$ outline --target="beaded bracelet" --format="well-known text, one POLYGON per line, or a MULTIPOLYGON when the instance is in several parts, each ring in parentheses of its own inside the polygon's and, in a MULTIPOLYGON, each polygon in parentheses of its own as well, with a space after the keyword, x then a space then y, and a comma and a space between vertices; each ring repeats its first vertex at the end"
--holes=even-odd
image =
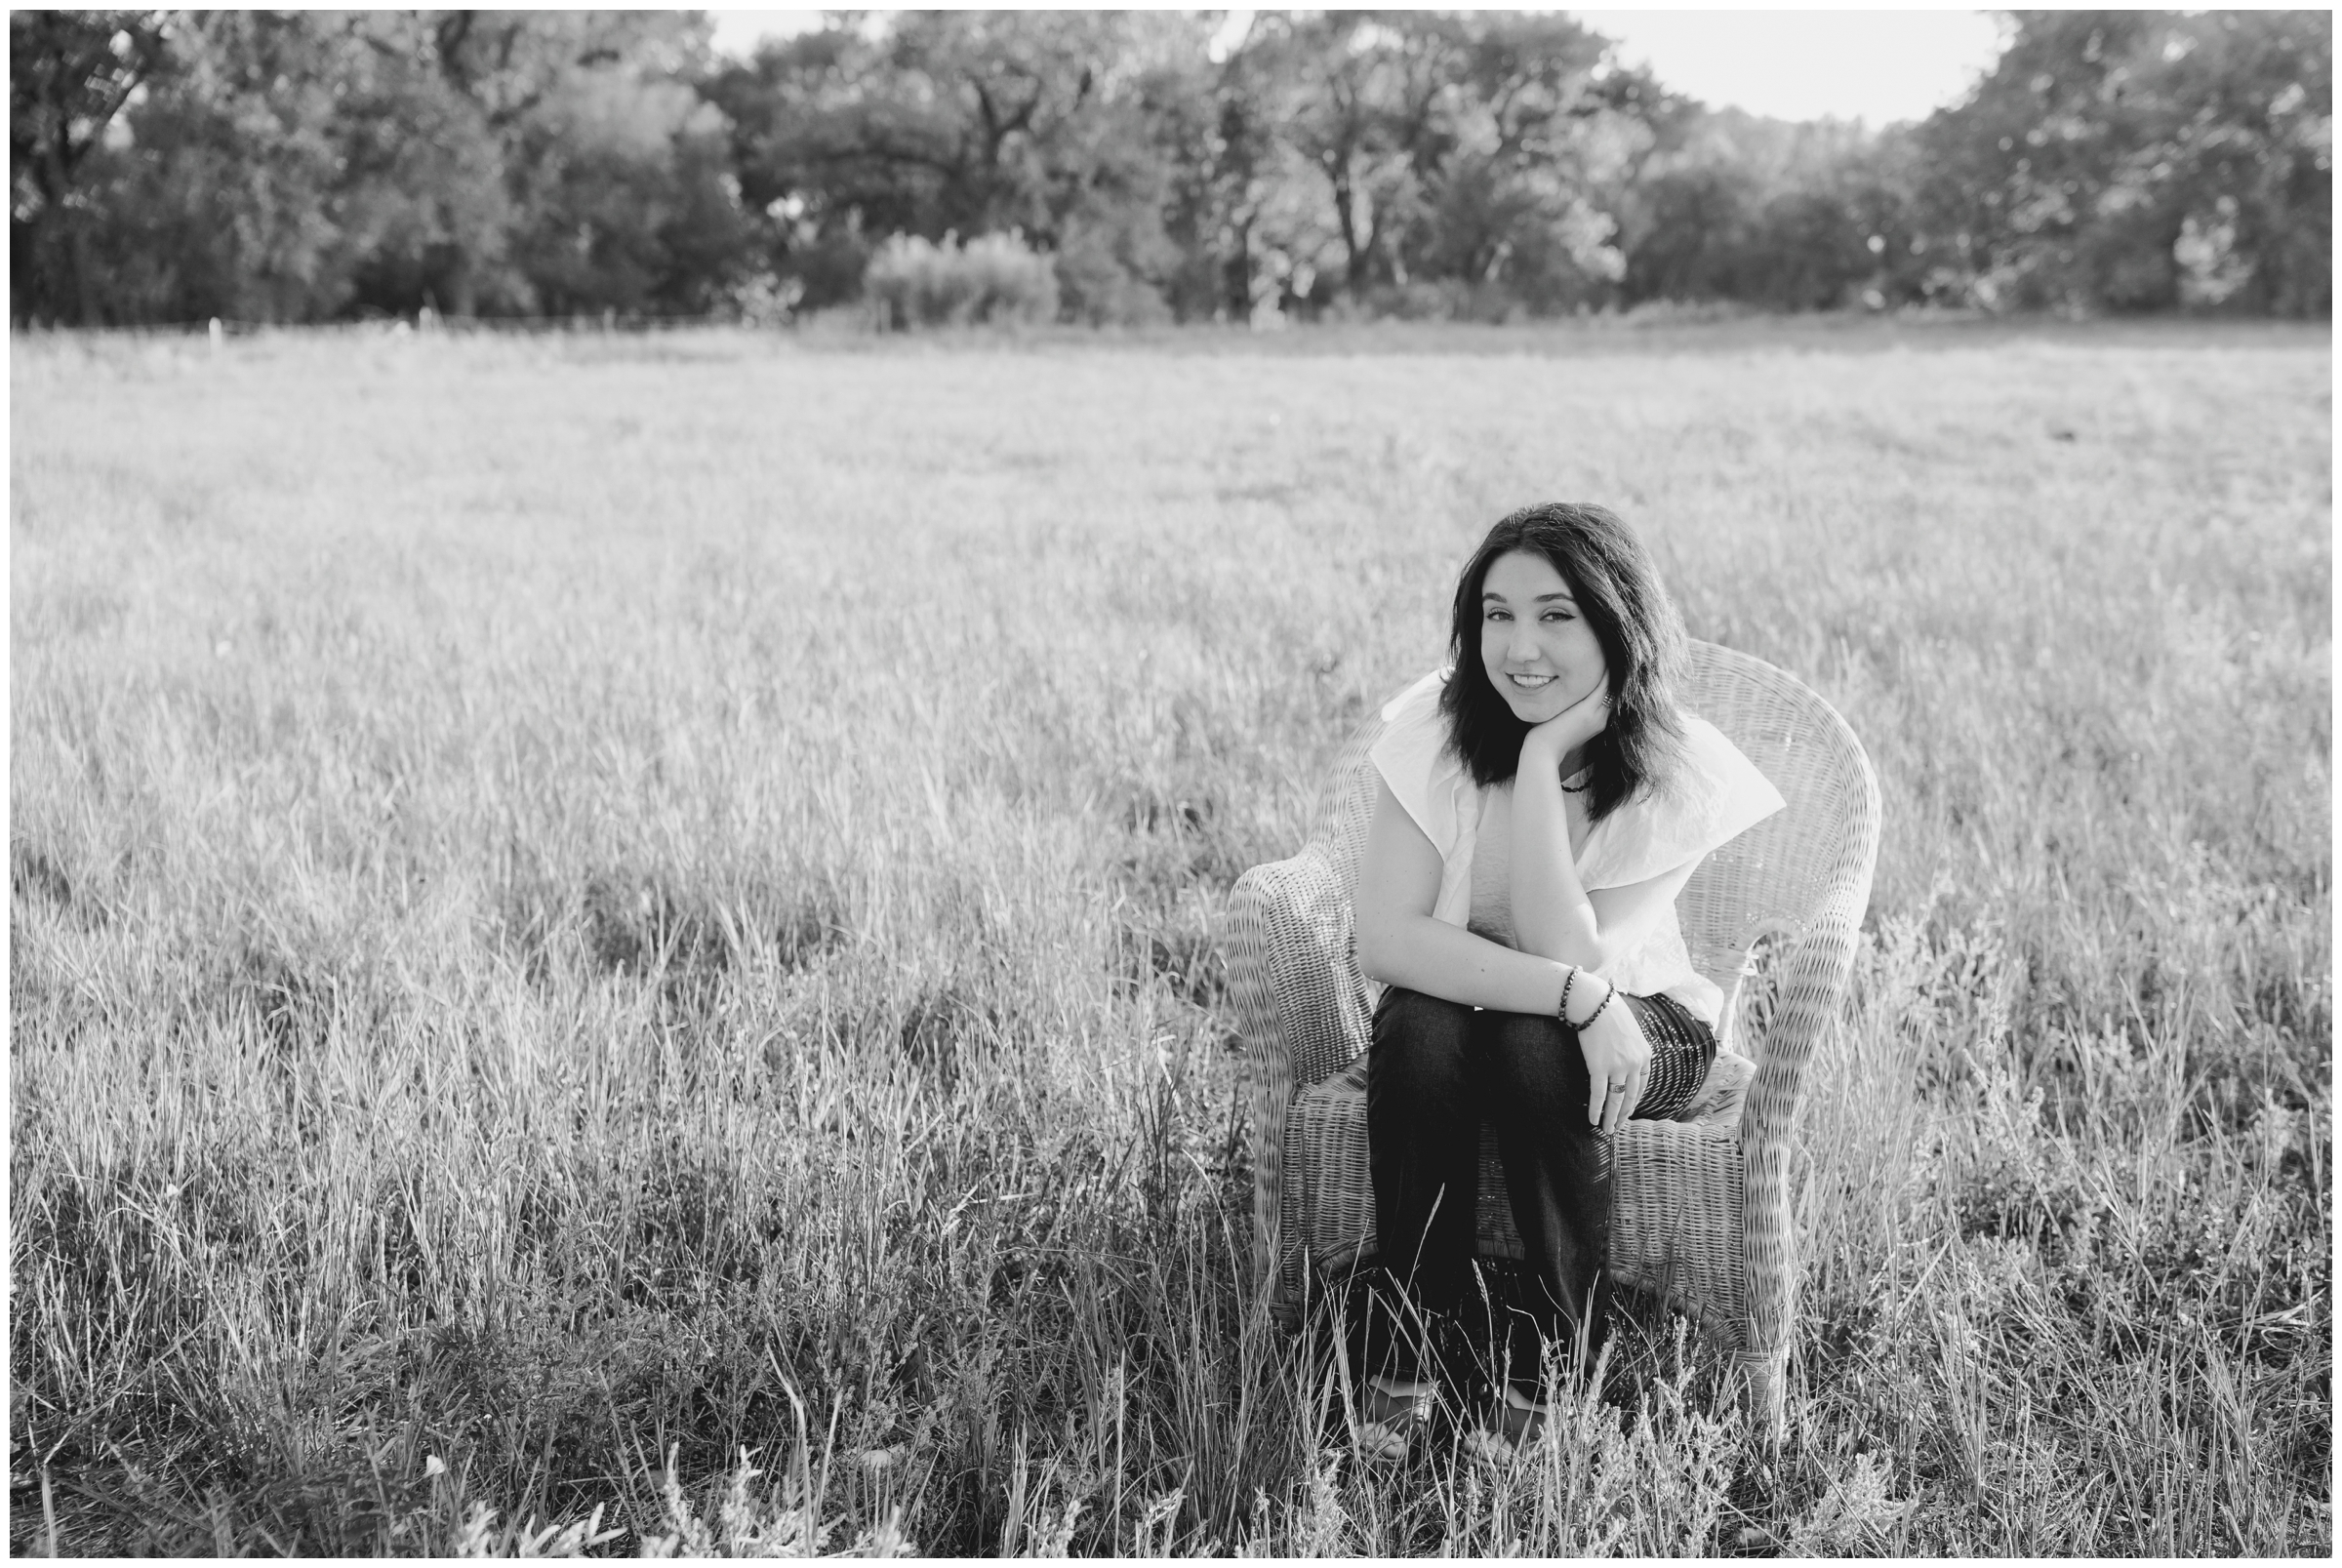
POLYGON ((1618 986, 1613 983, 1597 1007, 1587 1019, 1572 1026, 1581 1031, 1590 1026, 1617 994, 1618 986))
POLYGON ((1580 971, 1576 965, 1568 967, 1559 1000, 1556 1005, 1556 1018, 1566 1025, 1568 1022, 1566 1009, 1571 987, 1580 971))

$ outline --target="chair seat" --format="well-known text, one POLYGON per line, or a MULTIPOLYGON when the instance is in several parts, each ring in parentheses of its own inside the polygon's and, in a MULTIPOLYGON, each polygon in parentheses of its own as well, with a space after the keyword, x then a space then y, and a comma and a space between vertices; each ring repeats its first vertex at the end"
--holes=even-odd
MULTIPOLYGON (((1616 1137, 1610 1267, 1616 1281, 1668 1297, 1696 1314, 1729 1330, 1741 1317, 1742 1192, 1741 1109, 1756 1067, 1744 1057, 1719 1053, 1700 1092, 1675 1120, 1631 1120, 1616 1137)), ((1353 1269, 1378 1261, 1374 1201, 1367 1156, 1366 1097, 1367 1058, 1362 1053, 1348 1067, 1300 1092, 1285 1124, 1283 1159, 1288 1222, 1323 1283, 1337 1283, 1353 1269)), ((1524 1255, 1505 1193, 1493 1127, 1482 1125, 1477 1227, 1481 1255, 1518 1260, 1524 1255)))

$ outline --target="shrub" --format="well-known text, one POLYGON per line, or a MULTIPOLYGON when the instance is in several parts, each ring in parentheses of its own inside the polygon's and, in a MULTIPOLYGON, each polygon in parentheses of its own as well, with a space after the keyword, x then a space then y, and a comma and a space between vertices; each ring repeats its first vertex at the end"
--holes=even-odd
POLYGON ((1759 313, 1756 308, 1741 302, 1728 300, 1682 300, 1672 298, 1658 298, 1641 302, 1625 310, 1623 318, 1628 325, 1637 327, 1680 327, 1742 320, 1759 313))
POLYGON ((1046 322, 1056 318, 1059 303, 1058 285, 1049 258, 1029 248, 1019 233, 982 235, 962 245, 949 232, 940 245, 915 235, 895 234, 879 248, 864 273, 864 294, 882 329, 901 330, 947 324, 1046 322))
POLYGON ((1345 294, 1327 310, 1334 320, 1463 321, 1488 323, 1515 323, 1534 312, 1515 291, 1504 283, 1476 282, 1464 278, 1415 278, 1402 283, 1382 283, 1369 288, 1362 297, 1345 294))
POLYGON ((1076 228, 1068 236, 1054 257, 1054 273, 1070 318, 1095 326, 1151 326, 1169 322, 1173 315, 1161 293, 1117 256, 1109 238, 1095 229, 1076 228))
POLYGON ((1356 295, 1346 291, 1328 308, 1327 315, 1336 320, 1382 320, 1386 319, 1444 321, 1470 318, 1472 285, 1461 280, 1413 279, 1405 283, 1379 283, 1356 295))
POLYGON ((792 323, 806 293, 805 283, 798 277, 783 277, 764 269, 733 286, 724 299, 729 312, 741 324, 753 327, 780 327, 792 323))

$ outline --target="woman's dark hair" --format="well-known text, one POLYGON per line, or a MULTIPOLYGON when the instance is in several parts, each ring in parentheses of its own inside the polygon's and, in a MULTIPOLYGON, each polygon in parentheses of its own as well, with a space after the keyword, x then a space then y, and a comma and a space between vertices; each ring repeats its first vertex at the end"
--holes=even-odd
POLYGON ((1488 570, 1499 557, 1516 550, 1542 555, 1560 573, 1600 646, 1608 670, 1612 709, 1604 732, 1587 746, 1589 818, 1597 822, 1622 802, 1670 784, 1684 741, 1673 692, 1685 642, 1680 621, 1639 538, 1617 515, 1597 505, 1555 503, 1519 509, 1495 524, 1463 570, 1454 596, 1451 642, 1454 669, 1440 696, 1452 745, 1476 783, 1485 787, 1513 779, 1527 729, 1487 677, 1480 651, 1483 590, 1488 570))

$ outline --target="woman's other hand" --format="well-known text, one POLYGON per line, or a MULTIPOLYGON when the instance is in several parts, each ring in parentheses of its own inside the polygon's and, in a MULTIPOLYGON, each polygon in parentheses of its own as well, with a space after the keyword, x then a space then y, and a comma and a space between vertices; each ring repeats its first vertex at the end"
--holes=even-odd
POLYGON ((1635 1014, 1622 998, 1616 998, 1578 1029, 1578 1038, 1589 1070, 1590 1084, 1589 1122, 1598 1124, 1605 1133, 1613 1133, 1639 1104, 1647 1078, 1652 1050, 1635 1014))

